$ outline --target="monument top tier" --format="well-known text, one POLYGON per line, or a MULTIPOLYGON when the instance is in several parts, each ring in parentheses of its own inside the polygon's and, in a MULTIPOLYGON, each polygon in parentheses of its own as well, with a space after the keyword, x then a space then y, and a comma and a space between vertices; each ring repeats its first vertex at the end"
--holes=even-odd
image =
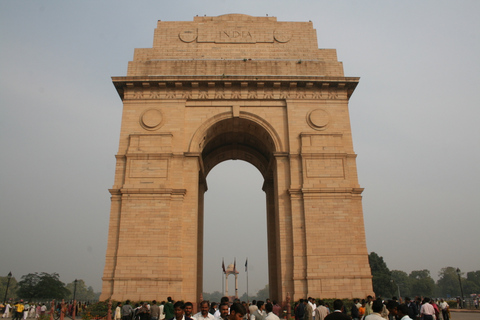
POLYGON ((337 59, 335 49, 319 49, 316 32, 311 22, 280 22, 274 17, 257 17, 240 14, 227 14, 214 17, 209 16, 195 17, 193 21, 158 21, 152 48, 135 49, 134 59, 129 64, 127 76, 156 76, 177 75, 181 76, 204 75, 294 75, 343 77, 343 66, 337 59))

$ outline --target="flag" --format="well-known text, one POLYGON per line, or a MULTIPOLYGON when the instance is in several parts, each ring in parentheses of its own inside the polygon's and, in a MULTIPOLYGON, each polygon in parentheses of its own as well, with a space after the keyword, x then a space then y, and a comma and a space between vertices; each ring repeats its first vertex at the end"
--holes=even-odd
POLYGON ((234 258, 234 271, 236 271, 236 258, 234 258))
POLYGON ((248 258, 246 258, 245 267, 245 272, 247 272, 248 268, 247 270, 248 266, 248 258))
POLYGON ((224 260, 222 257, 222 268, 224 273, 226 273, 224 262, 224 260))

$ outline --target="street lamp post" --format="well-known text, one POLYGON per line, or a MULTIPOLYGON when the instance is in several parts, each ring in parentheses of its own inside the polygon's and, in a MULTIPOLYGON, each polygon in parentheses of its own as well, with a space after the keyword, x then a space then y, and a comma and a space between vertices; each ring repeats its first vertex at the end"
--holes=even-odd
POLYGON ((7 276, 7 283, 4 299, 5 304, 6 302, 7 297, 10 281, 12 277, 12 273, 10 271, 7 276))
POLYGON ((75 302, 76 298, 76 288, 78 280, 76 278, 74 281, 74 288, 73 299, 75 302))
POLYGON ((398 294, 398 299, 400 299, 401 298, 399 285, 394 281, 396 280, 391 279, 391 282, 395 284, 397 286, 398 294))
POLYGON ((461 300, 460 307, 463 308, 464 306, 464 298, 463 289, 461 281, 461 273, 459 268, 456 269, 456 270, 458 277, 460 287, 461 291, 461 300))
POLYGON ((76 278, 74 281, 74 286, 73 301, 74 299, 73 304, 72 319, 75 320, 76 316, 76 310, 77 306, 76 299, 76 288, 78 280, 76 278))

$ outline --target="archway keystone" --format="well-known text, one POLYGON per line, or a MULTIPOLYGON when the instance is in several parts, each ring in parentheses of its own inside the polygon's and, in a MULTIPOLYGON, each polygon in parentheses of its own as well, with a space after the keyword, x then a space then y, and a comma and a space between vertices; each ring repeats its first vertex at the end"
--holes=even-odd
POLYGON ((114 184, 112 188, 110 223, 101 299, 126 300, 154 300, 160 293, 178 300, 199 301, 203 284, 203 197, 207 190, 206 177, 214 166, 225 160, 240 159, 253 164, 263 175, 267 206, 269 283, 271 299, 285 302, 287 295, 295 300, 309 296, 328 298, 352 298, 372 294, 371 274, 368 262, 361 199, 362 190, 358 183, 348 110, 348 101, 360 79, 353 77, 346 77, 333 49, 318 49, 315 31, 310 22, 279 22, 273 17, 256 17, 235 14, 216 17, 196 17, 190 22, 158 22, 152 48, 136 50, 125 77, 113 77, 113 82, 123 102, 123 114, 114 184))

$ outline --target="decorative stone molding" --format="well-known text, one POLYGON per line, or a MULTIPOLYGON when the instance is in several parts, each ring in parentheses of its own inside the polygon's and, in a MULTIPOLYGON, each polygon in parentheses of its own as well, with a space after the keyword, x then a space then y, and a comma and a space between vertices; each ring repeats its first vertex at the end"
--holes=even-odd
MULTIPOLYGON (((115 85, 119 93, 123 99, 138 100, 142 99, 147 100, 177 99, 190 100, 234 99, 251 100, 275 100, 280 99, 303 100, 307 99, 320 100, 343 100, 348 99, 359 81, 355 77, 351 81, 343 82, 333 81, 329 82, 319 81, 315 82, 305 81, 289 81, 279 82, 267 81, 258 83, 253 81, 218 81, 214 82, 188 81, 167 81, 163 82, 153 81, 146 83, 144 79, 136 81, 126 81, 114 78, 115 85)), ((308 124, 313 125, 312 120, 308 124)), ((314 119, 318 116, 313 115, 314 119)))

